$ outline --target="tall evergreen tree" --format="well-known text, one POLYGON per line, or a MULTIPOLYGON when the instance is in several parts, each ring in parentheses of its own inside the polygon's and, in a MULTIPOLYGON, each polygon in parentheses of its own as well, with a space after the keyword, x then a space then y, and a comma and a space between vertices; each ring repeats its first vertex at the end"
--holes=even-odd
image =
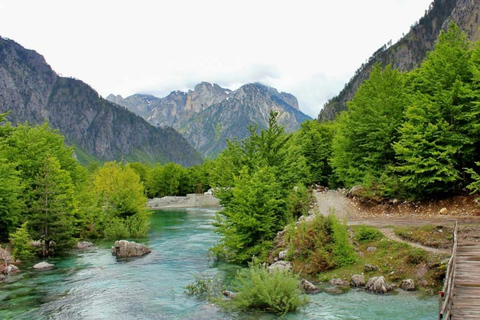
POLYGON ((37 175, 34 180, 34 187, 32 190, 33 201, 30 214, 31 216, 29 225, 33 238, 42 240, 44 245, 43 252, 44 256, 50 255, 53 251, 60 251, 72 246, 73 242, 74 225, 73 206, 73 185, 69 173, 65 170, 61 169, 59 161, 54 157, 46 157, 43 162, 37 175))

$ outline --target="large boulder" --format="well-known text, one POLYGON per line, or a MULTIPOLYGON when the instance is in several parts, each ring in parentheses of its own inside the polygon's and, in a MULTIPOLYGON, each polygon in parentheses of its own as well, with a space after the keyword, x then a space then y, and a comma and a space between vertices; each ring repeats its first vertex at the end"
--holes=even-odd
POLYGON ((340 278, 332 278, 329 282, 330 285, 341 286, 349 286, 349 283, 346 281, 340 278))
POLYGON ((115 241, 115 243, 111 250, 112 254, 118 258, 133 257, 137 257, 145 255, 152 251, 147 247, 145 245, 133 242, 134 241, 118 240, 120 241, 115 241))
POLYGON ((370 278, 365 287, 366 291, 367 291, 380 294, 384 294, 394 289, 388 284, 383 276, 377 276, 375 277, 370 278))
POLYGON ((319 292, 320 290, 313 284, 307 280, 305 279, 303 279, 300 284, 300 286, 304 291, 304 292, 308 294, 315 293, 319 292))
POLYGON ((39 270, 43 270, 50 269, 54 267, 54 264, 51 264, 45 261, 38 263, 33 266, 34 269, 39 270))
POLYGON ((79 241, 77 244, 77 249, 84 249, 90 247, 94 246, 92 242, 84 241, 79 241))
POLYGON ((406 280, 402 280, 402 282, 400 286, 400 288, 406 291, 414 291, 415 289, 415 284, 413 279, 404 279, 406 280))
POLYGON ((365 276, 362 274, 355 274, 351 276, 351 285, 354 287, 361 287, 365 286, 365 276))

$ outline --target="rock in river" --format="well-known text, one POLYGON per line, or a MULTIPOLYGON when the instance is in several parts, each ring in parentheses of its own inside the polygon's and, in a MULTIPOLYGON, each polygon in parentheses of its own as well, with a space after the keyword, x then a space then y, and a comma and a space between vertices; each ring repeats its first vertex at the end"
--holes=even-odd
POLYGON ((372 292, 382 294, 384 294, 394 289, 388 284, 383 276, 377 276, 375 277, 370 278, 366 285, 366 290, 372 292))
POLYGON ((34 269, 41 270, 49 269, 54 267, 54 264, 51 264, 45 261, 38 263, 33 266, 34 269))
POLYGON ((151 252, 149 248, 142 244, 136 243, 132 241, 131 242, 124 240, 120 240, 115 242, 115 243, 111 250, 112 254, 118 258, 131 257, 136 257, 145 255, 151 252))

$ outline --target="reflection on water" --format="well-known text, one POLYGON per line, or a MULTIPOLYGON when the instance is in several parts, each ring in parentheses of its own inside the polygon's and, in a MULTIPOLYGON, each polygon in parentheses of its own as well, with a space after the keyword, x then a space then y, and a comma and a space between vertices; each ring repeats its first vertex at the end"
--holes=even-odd
MULTIPOLYGON (((156 211, 152 219, 152 229, 147 239, 140 240, 153 250, 151 254, 135 259, 119 261, 109 253, 112 242, 96 241, 96 247, 72 253, 66 256, 49 260, 57 265, 55 269, 39 272, 25 266, 22 273, 11 277, 0 286, 0 319, 209 319, 240 319, 244 320, 263 319, 277 319, 276 316, 260 313, 224 314, 212 305, 185 294, 183 288, 194 280, 193 274, 204 272, 230 277, 238 267, 225 264, 214 264, 208 258, 208 248, 215 244, 218 238, 210 224, 215 212, 211 210, 190 209, 177 211, 156 211)), ((342 295, 318 294, 310 297, 310 302, 304 310, 289 315, 284 319, 406 319, 435 319, 437 303, 435 298, 419 299, 415 294, 402 292, 394 296, 378 296, 354 290, 342 295)))

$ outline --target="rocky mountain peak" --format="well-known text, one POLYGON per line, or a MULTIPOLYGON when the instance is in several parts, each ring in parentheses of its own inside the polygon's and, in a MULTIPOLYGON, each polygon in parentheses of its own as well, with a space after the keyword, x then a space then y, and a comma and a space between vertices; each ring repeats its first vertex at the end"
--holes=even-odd
MULTIPOLYGON (((8 118, 13 124, 27 122, 32 125, 42 124, 47 120, 52 128, 57 129, 65 136, 67 143, 75 145, 78 158, 86 162, 94 159, 104 161, 125 159, 131 161, 162 162, 172 161, 186 165, 191 165, 201 162, 201 157, 180 134, 171 128, 155 128, 140 117, 119 106, 100 97, 96 91, 80 80, 58 76, 45 61, 41 55, 32 50, 28 50, 11 40, 0 38, 0 113, 11 111, 8 118)), ((149 105, 157 98, 150 96, 135 95, 124 99, 120 96, 109 95, 111 99, 137 106, 143 105, 146 113, 149 109, 149 105)))
POLYGON ((145 115, 138 112, 148 106, 143 102, 136 106, 127 105, 128 97, 119 103, 145 118, 151 123, 161 127, 170 126, 176 129, 198 150, 207 156, 213 156, 219 153, 226 145, 225 138, 244 138, 250 133, 246 128, 250 125, 256 125, 260 128, 266 128, 270 110, 279 111, 279 123, 285 127, 287 131, 293 131, 298 129, 301 123, 310 118, 298 110, 298 101, 293 95, 284 92, 279 93, 277 89, 258 83, 252 83, 246 84, 234 91, 222 87, 208 82, 202 82, 186 93, 179 91, 174 91, 164 98, 159 98, 153 103, 148 105, 149 113, 145 115))
POLYGON ((185 106, 185 111, 192 111, 197 113, 204 110, 210 106, 223 100, 227 97, 231 90, 222 88, 219 85, 206 82, 202 82, 195 86, 193 91, 189 90, 187 96, 187 100, 185 106))

